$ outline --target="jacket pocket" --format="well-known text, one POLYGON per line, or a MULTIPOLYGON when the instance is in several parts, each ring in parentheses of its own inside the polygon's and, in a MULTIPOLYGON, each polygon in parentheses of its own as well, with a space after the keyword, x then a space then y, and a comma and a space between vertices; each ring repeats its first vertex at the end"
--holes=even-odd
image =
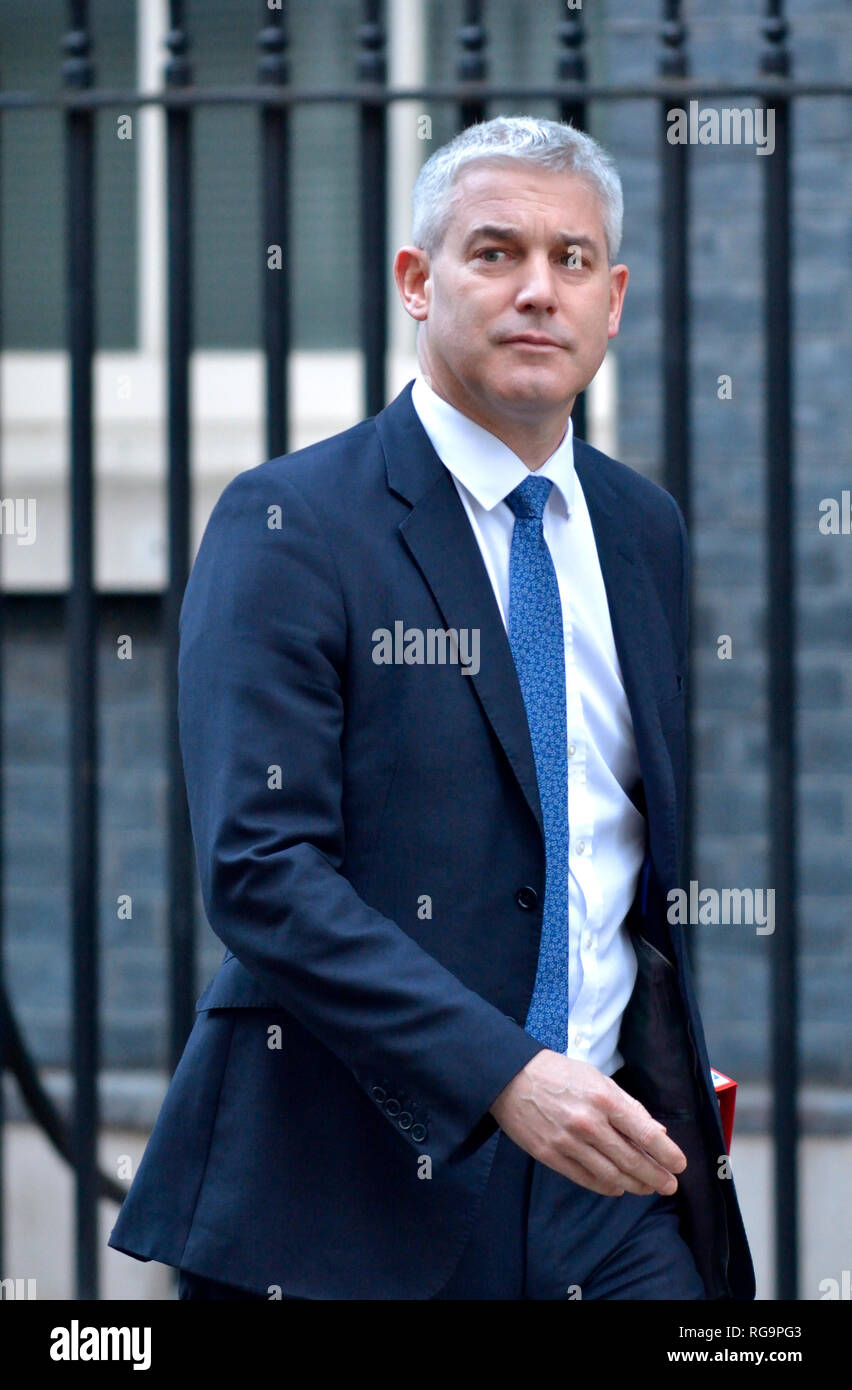
POLYGON ((272 998, 257 980, 252 976, 232 953, 228 953, 220 965, 215 975, 196 1002, 195 1011, 200 1012, 216 1008, 254 1008, 283 1010, 284 1006, 278 1001, 272 998))

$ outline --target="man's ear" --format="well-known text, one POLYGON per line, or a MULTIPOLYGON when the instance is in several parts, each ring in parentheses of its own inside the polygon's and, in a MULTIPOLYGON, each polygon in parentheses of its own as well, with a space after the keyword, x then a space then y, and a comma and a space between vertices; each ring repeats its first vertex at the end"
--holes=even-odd
POLYGON ((393 274, 403 306, 411 317, 419 321, 424 321, 428 316, 430 263, 428 254, 423 248, 411 245, 400 247, 396 254, 393 263, 393 274))
POLYGON ((608 327, 608 337, 612 338, 616 336, 619 330, 625 294, 629 278, 629 268, 624 264, 619 264, 612 267, 610 271, 610 307, 608 327))

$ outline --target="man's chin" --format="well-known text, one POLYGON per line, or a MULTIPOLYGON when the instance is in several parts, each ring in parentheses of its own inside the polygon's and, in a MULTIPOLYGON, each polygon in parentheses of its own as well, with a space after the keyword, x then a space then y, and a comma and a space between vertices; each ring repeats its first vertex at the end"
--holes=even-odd
POLYGON ((490 389, 494 402, 510 413, 523 414, 532 414, 544 411, 549 413, 568 409, 582 387, 571 383, 558 383, 548 379, 544 372, 533 373, 520 371, 509 380, 494 384, 490 389))

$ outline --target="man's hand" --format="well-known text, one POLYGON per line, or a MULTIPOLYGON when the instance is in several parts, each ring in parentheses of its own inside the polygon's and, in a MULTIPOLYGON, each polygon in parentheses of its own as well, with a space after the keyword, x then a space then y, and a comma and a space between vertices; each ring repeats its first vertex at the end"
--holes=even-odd
POLYGON ((666 1134, 665 1128, 634 1098, 592 1065, 545 1049, 534 1055, 498 1096, 489 1109, 511 1140, 533 1157, 574 1182, 603 1195, 619 1196, 627 1192, 648 1196, 652 1191, 671 1196, 677 1189, 676 1175, 686 1167, 686 1156, 666 1134))

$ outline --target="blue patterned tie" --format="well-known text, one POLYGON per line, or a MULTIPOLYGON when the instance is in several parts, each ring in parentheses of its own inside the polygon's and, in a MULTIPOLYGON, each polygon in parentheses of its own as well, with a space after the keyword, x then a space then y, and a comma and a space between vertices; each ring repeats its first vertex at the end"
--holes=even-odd
POLYGON ((515 517, 510 557, 509 612, 509 639, 524 701, 532 743, 545 833, 546 869, 545 900, 536 980, 525 1029, 544 1045, 560 1053, 566 1053, 569 1005, 568 976, 569 847, 565 674, 562 609, 554 564, 543 533, 543 511, 553 483, 550 479, 530 475, 505 498, 515 517))

